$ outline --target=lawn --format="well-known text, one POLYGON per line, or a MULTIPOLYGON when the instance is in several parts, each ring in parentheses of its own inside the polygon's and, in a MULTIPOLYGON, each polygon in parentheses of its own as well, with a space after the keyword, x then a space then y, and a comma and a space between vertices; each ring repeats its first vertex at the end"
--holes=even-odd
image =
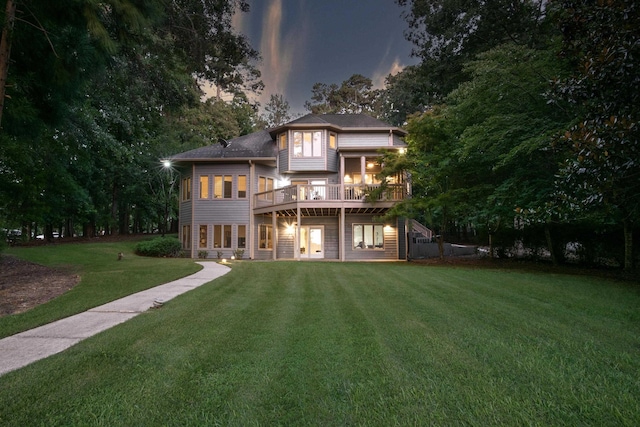
POLYGON ((78 274, 82 280, 72 290, 47 303, 21 314, 0 318, 0 338, 4 337, 81 312, 127 295, 192 274, 202 268, 189 259, 158 259, 138 257, 133 254, 137 240, 103 243, 59 244, 61 245, 11 248, 6 253, 43 265, 63 268, 78 274), (124 258, 118 262, 118 253, 124 253, 124 258))
POLYGON ((148 312, 47 359, 0 377, 0 424, 4 426, 45 425, 133 425, 137 426, 270 425, 640 425, 640 291, 637 286, 587 277, 476 269, 431 267, 405 263, 246 262, 235 262, 231 273, 171 301, 162 308, 148 312))

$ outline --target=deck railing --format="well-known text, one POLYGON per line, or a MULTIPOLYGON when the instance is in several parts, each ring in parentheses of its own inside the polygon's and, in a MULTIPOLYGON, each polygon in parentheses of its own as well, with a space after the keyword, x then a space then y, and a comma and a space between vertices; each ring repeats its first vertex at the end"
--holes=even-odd
MULTIPOLYGON (((310 185, 294 185, 258 193, 254 196, 255 200, 254 207, 261 207, 291 203, 306 203, 304 204, 322 203, 326 201, 349 202, 373 202, 367 195, 372 191, 381 187, 377 184, 370 185, 349 184, 310 185)), ((399 201, 405 199, 406 193, 403 185, 397 184, 387 185, 386 190, 377 197, 375 201, 399 201)))

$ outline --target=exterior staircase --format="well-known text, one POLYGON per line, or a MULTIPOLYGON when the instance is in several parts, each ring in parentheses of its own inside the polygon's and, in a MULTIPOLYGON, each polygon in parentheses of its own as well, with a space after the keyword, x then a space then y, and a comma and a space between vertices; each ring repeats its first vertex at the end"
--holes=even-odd
POLYGON ((409 226, 411 235, 411 237, 418 238, 423 237, 425 239, 424 243, 431 242, 434 234, 433 231, 428 228, 417 221, 412 219, 409 226))

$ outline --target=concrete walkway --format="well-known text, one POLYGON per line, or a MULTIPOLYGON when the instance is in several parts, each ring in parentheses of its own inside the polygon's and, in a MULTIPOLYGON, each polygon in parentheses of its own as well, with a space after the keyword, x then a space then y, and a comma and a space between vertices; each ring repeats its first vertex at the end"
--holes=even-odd
POLYGON ((227 273, 231 269, 216 262, 198 262, 204 268, 193 275, 145 290, 94 308, 82 313, 30 330, 5 338, 0 340, 0 375, 18 369, 36 361, 60 352, 85 339, 126 321, 151 308, 156 301, 165 302, 179 295, 211 281, 227 273))

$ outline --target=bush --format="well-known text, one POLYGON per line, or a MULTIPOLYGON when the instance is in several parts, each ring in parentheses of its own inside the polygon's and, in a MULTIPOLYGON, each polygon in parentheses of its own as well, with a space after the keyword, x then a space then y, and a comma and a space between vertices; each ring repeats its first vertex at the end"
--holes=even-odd
POLYGON ((153 257, 179 257, 182 251, 180 239, 172 237, 159 237, 152 240, 144 241, 140 242, 136 245, 135 252, 137 255, 153 257))

